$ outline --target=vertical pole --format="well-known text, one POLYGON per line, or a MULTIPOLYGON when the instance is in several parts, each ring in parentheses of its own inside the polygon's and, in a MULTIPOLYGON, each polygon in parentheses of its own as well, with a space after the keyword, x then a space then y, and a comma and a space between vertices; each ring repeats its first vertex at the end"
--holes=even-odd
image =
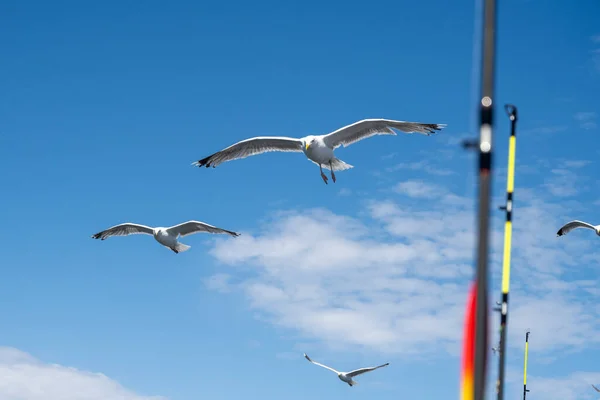
POLYGON ((506 337, 506 329, 508 314, 508 305, 510 278, 511 256, 512 228, 512 217, 513 201, 516 142, 516 134, 517 108, 511 105, 506 105, 505 108, 511 122, 511 131, 509 139, 508 165, 507 180, 507 193, 506 204, 503 208, 506 213, 503 263, 502 286, 502 298, 500 312, 501 312, 499 356, 499 372, 497 386, 497 400, 503 400, 504 389, 505 361, 506 337))
POLYGON ((485 391, 487 350, 488 280, 489 225, 489 218, 491 187, 492 152, 493 138, 492 134, 493 126, 493 104, 495 69, 496 21, 496 0, 484 0, 484 9, 481 97, 479 106, 480 110, 479 172, 478 246, 477 255, 475 316, 475 349, 474 372, 474 400, 483 400, 485 391))
POLYGON ((488 264, 489 242, 489 223, 491 184, 492 152, 493 105, 495 62, 496 28, 496 0, 484 0, 483 32, 481 70, 481 98, 478 108, 480 112, 480 135, 479 142, 466 141, 462 144, 467 148, 479 148, 479 169, 478 228, 477 232, 478 236, 476 273, 469 292, 466 311, 461 388, 461 399, 466 400, 484 400, 486 375, 488 320, 488 264))
POLYGON ((526 393, 530 391, 527 388, 527 371, 528 351, 528 340, 530 332, 528 330, 526 333, 525 349, 524 370, 524 383, 523 400, 526 400, 526 393))

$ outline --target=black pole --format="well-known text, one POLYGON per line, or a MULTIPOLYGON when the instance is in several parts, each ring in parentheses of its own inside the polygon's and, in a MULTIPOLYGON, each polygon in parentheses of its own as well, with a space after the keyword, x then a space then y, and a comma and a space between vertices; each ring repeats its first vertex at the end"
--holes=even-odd
POLYGON ((489 222, 491 187, 492 153, 493 137, 492 133, 493 125, 493 101, 495 77, 496 14, 496 0, 484 0, 484 13, 482 63, 481 99, 479 104, 480 114, 479 171, 478 245, 476 279, 477 284, 475 336, 474 391, 474 400, 483 400, 485 391, 486 365, 487 358, 488 272, 489 234, 489 222))
POLYGON ((500 329, 500 342, 498 350, 499 354, 499 372, 497 386, 497 400, 503 400, 504 391, 506 334, 506 328, 508 316, 508 307, 510 276, 511 260, 512 224, 513 197, 516 144, 516 134, 517 108, 512 105, 505 105, 505 109, 511 122, 511 131, 509 141, 508 168, 507 175, 507 190, 506 205, 500 208, 505 210, 506 215, 503 265, 502 284, 502 297, 501 306, 499 310, 501 314, 500 329))

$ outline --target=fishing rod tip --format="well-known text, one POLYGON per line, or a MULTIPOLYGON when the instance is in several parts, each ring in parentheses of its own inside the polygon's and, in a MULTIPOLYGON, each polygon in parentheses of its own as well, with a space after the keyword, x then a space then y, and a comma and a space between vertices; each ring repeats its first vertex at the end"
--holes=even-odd
POLYGON ((512 121, 517 119, 517 107, 511 104, 506 104, 504 107, 506 112, 510 119, 512 121))

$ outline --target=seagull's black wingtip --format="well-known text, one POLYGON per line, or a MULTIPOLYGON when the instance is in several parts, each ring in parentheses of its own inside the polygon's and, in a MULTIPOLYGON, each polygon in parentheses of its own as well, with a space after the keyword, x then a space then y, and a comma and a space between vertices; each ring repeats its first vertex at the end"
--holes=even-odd
POLYGON ((444 128, 446 127, 446 124, 427 124, 426 126, 427 130, 427 134, 430 135, 436 134, 444 128))
POLYGON ((565 235, 564 234, 563 230, 562 228, 558 230, 557 233, 557 237, 565 235))
POLYGON ((216 166, 212 165, 211 159, 213 155, 211 155, 203 159, 201 159, 193 163, 192 165, 199 167, 204 167, 208 168, 212 166, 213 168, 216 166))

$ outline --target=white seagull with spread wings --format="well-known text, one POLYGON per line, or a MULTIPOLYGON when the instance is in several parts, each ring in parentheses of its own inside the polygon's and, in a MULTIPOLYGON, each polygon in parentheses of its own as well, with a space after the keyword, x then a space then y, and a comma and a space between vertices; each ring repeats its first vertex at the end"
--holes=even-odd
POLYGON ((109 237, 114 236, 125 236, 133 234, 144 234, 151 235, 162 245, 177 253, 183 252, 190 249, 190 246, 178 242, 178 238, 200 232, 219 234, 228 234, 235 237, 239 236, 239 233, 218 228, 202 222, 192 220, 177 225, 165 228, 160 226, 155 228, 132 223, 125 223, 117 225, 93 235, 92 238, 104 240, 109 237))
POLYGON ((329 179, 323 172, 323 167, 330 170, 333 182, 336 182, 334 170, 340 171, 349 169, 354 167, 335 157, 333 150, 340 146, 346 147, 361 140, 377 135, 397 135, 394 129, 407 133, 420 133, 428 136, 443 128, 447 124, 434 124, 383 119, 365 119, 339 129, 326 135, 308 136, 302 138, 278 137, 255 137, 241 141, 192 164, 199 167, 215 167, 224 162, 245 158, 249 156, 275 151, 284 152, 303 152, 308 159, 319 166, 323 181, 327 184, 329 179))
POLYGON ((577 220, 569 222, 560 228, 557 233, 557 236, 562 236, 577 228, 585 228, 589 229, 594 230, 596 234, 600 236, 600 225, 595 226, 588 223, 577 220))
POLYGON ((304 357, 310 362, 316 365, 320 366, 329 370, 336 373, 339 379, 351 386, 359 384, 351 378, 389 365, 389 363, 385 363, 385 364, 373 367, 362 368, 348 372, 340 372, 330 367, 324 365, 320 363, 314 361, 304 352, 304 357))

